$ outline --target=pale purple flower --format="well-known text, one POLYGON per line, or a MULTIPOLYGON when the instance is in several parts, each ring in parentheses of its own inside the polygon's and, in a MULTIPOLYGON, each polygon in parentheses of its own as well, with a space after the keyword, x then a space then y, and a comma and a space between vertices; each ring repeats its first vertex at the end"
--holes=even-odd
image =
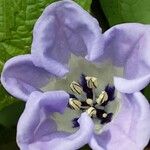
POLYGON ((13 58, 6 62, 2 73, 1 80, 2 84, 10 94, 22 100, 26 101, 26 107, 18 122, 17 135, 17 143, 21 150, 76 150, 88 143, 93 150, 142 150, 148 143, 150 136, 150 108, 146 99, 140 92, 150 81, 150 26, 134 23, 117 25, 102 34, 98 22, 90 15, 74 2, 69 0, 64 0, 52 4, 46 8, 34 27, 32 49, 31 54, 19 56, 13 58), (86 98, 93 99, 92 106, 96 112, 96 118, 93 114, 91 118, 88 110, 83 108, 78 110, 70 109, 69 97, 81 100, 83 105, 85 102, 86 98), (80 77, 79 86, 83 91, 81 95, 79 88, 78 94, 70 93, 69 85, 73 80, 77 81, 80 77), (106 91, 108 98, 104 103, 98 105, 96 96, 104 90, 106 91), (98 81, 98 88, 89 88, 87 76, 97 77, 98 81), (107 85, 114 84, 114 86, 107 85))

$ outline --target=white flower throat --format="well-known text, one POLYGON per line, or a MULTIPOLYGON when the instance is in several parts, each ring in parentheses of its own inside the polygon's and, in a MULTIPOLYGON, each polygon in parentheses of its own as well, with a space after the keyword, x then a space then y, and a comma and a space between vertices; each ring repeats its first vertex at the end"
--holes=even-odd
MULTIPOLYGON (((114 86, 107 85, 103 91, 99 91, 97 90, 98 82, 96 77, 92 77, 81 74, 79 82, 73 81, 70 85, 70 87, 72 92, 70 95, 69 104, 68 102, 68 107, 77 111, 79 111, 86 112, 91 118, 100 120, 99 121, 99 123, 104 124, 110 122, 112 118, 113 113, 107 113, 105 109, 105 107, 109 102, 114 100, 115 98, 114 93, 115 95, 115 90, 114 86)), ((72 119, 73 127, 78 127, 79 125, 77 120, 79 119, 77 118, 72 119)))
POLYGON ((119 104, 118 93, 112 85, 113 85, 113 77, 114 75, 119 76, 122 72, 122 70, 114 67, 111 63, 108 62, 104 64, 94 64, 80 57, 72 56, 69 62, 69 73, 63 78, 56 78, 52 79, 48 85, 43 88, 44 91, 61 90, 63 90, 69 93, 70 97, 68 104, 68 106, 63 114, 55 113, 53 114, 52 119, 56 122, 57 126, 57 130, 62 131, 71 132, 71 133, 77 130, 79 125, 77 120, 83 112, 87 112, 88 114, 92 119, 95 125, 95 131, 97 132, 101 131, 101 130, 103 126, 104 125, 109 122, 116 116, 116 112, 118 112, 119 104))

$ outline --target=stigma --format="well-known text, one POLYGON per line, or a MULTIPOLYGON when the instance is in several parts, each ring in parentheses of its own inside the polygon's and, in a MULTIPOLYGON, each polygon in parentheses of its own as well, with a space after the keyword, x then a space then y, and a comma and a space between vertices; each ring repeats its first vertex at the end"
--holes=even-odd
MULTIPOLYGON (((105 88, 104 90, 100 91, 98 89, 98 80, 96 77, 92 76, 87 76, 83 74, 82 73, 80 79, 78 82, 74 81, 71 83, 70 84, 70 88, 72 92, 73 93, 69 93, 70 97, 68 104, 68 107, 71 109, 76 110, 74 111, 86 112, 90 118, 99 120, 100 124, 104 124, 108 123, 112 120, 113 114, 114 113, 107 113, 107 110, 106 112, 105 108, 109 102, 115 99, 115 87, 108 84, 105 88)), ((73 127, 78 127, 78 125, 79 125, 77 121, 78 121, 77 117, 72 120, 73 124, 73 127)))

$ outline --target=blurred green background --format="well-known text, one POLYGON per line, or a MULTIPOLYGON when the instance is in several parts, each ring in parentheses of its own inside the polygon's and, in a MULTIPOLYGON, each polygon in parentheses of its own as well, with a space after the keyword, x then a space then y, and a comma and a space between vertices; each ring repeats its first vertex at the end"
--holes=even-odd
MULTIPOLYGON (((33 26, 37 19, 40 15, 45 7, 50 4, 57 0, 0 0, 0 73, 2 69, 5 62, 10 58, 17 55, 28 53, 30 52, 30 50, 32 39, 32 32, 33 26)), ((130 22, 137 22, 146 24, 150 24, 150 0, 74 0, 79 4, 86 10, 99 20, 100 25, 104 31, 108 29, 112 26, 116 24, 130 22)), ((18 119, 24 108, 25 104, 21 101, 16 100, 16 99, 8 94, 5 90, 0 83, 0 150, 16 150, 18 149, 15 143, 16 126, 18 119)), ((149 101, 150 99, 150 86, 142 90, 142 91, 149 101)), ((86 145, 82 150, 86 150, 91 149, 86 145)))

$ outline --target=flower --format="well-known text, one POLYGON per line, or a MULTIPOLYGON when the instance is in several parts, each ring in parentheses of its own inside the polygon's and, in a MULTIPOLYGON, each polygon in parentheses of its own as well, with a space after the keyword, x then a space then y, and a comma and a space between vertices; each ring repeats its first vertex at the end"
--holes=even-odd
POLYGON ((78 149, 88 143, 93 150, 126 150, 142 150, 148 143, 150 136, 150 108, 146 99, 140 91, 149 84, 150 78, 150 64, 149 53, 150 29, 149 25, 145 25, 133 23, 127 24, 122 24, 112 27, 102 35, 98 22, 90 15, 74 2, 69 0, 63 0, 52 4, 46 8, 41 16, 36 23, 34 27, 32 49, 31 54, 14 57, 6 62, 1 77, 1 81, 3 85, 10 94, 22 100, 26 101, 26 106, 24 111, 19 120, 17 130, 17 143, 21 150, 46 150, 50 149, 57 150, 73 150, 78 149))

